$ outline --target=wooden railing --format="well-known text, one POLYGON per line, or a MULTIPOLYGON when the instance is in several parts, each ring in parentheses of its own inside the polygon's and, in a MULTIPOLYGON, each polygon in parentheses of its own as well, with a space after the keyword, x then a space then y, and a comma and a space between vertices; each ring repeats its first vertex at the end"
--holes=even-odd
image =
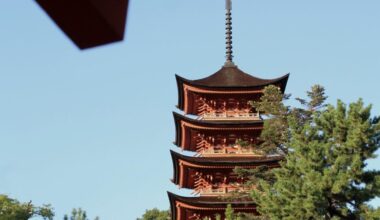
POLYGON ((260 120, 260 114, 258 113, 237 112, 233 111, 226 111, 224 112, 219 112, 205 113, 201 115, 198 119, 203 120, 260 120))
POLYGON ((226 185, 228 186, 223 186, 215 188, 216 187, 210 187, 199 189, 197 193, 198 194, 205 196, 218 196, 225 195, 229 193, 238 192, 236 191, 243 192, 247 192, 250 190, 243 187, 239 187, 231 185, 226 185))
POLYGON ((198 151, 198 154, 205 156, 210 156, 229 155, 252 155, 256 154, 258 152, 255 152, 253 147, 248 147, 234 146, 232 147, 226 147, 218 148, 210 147, 212 148, 205 149, 198 151))

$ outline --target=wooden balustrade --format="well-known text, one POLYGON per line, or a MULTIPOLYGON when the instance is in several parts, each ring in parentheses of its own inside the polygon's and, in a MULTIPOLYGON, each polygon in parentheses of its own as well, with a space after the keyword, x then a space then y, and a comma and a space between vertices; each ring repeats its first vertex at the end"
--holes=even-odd
POLYGON ((253 147, 249 147, 233 146, 224 146, 220 147, 210 147, 206 149, 199 149, 199 151, 197 151, 197 153, 203 156, 211 156, 230 155, 238 155, 236 156, 243 155, 255 155, 256 153, 253 147))
POLYGON ((219 112, 215 111, 217 112, 205 112, 197 119, 202 120, 260 120, 260 114, 258 113, 253 113, 241 111, 223 111, 219 112))
POLYGON ((249 189, 245 187, 233 185, 226 185, 222 184, 222 185, 217 187, 213 186, 206 187, 202 188, 198 188, 196 194, 199 194, 205 196, 219 196, 226 195, 230 193, 241 192, 247 192, 251 189, 249 189))

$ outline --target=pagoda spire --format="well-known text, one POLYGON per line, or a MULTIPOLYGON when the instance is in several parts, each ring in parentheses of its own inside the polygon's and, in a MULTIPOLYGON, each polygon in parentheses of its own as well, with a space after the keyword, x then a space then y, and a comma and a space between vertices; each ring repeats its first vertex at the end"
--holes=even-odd
POLYGON ((233 61, 233 57, 232 34, 232 15, 231 17, 232 4, 231 0, 226 0, 226 61, 224 65, 226 67, 234 67, 235 65, 233 61))

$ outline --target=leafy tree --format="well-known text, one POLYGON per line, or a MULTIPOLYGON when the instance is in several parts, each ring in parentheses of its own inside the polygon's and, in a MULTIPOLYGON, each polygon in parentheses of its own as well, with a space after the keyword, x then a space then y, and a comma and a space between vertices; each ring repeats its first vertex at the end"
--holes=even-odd
POLYGON ((45 205, 41 207, 38 207, 32 204, 32 202, 25 203, 21 203, 18 201, 14 199, 12 199, 5 195, 0 195, 0 220, 27 220, 33 217, 40 217, 44 219, 52 220, 54 216, 54 214, 53 210, 50 205, 45 205))
MULTIPOLYGON (((64 216, 64 220, 88 220, 86 211, 85 211, 80 208, 76 209, 74 208, 72 211, 70 218, 66 215, 64 216)), ((99 220, 99 217, 95 217, 95 219, 93 220, 99 220)))
POLYGON ((297 99, 302 104, 303 108, 291 108, 284 105, 282 100, 289 98, 281 94, 279 90, 272 86, 266 88, 260 102, 252 103, 258 110, 268 114, 261 137, 263 143, 260 147, 269 154, 276 154, 285 156, 280 168, 269 170, 264 167, 251 171, 237 170, 237 172, 250 177, 250 184, 255 184, 256 189, 252 191, 252 197, 258 205, 258 210, 264 219, 380 219, 380 210, 369 207, 367 202, 380 195, 380 172, 366 169, 366 161, 375 157, 375 152, 380 146, 380 127, 379 118, 371 118, 371 106, 365 106, 362 100, 352 103, 348 107, 342 102, 338 100, 336 106, 323 104, 326 98, 323 87, 315 85, 308 94, 309 100, 297 99))
POLYGON ((137 218, 137 220, 170 220, 170 212, 166 210, 162 211, 156 208, 150 210, 146 210, 146 211, 141 218, 137 218))

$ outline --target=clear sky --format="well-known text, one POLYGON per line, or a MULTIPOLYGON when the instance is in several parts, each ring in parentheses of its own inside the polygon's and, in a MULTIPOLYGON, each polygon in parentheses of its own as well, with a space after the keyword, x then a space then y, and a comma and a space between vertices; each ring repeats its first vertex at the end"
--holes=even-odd
MULTIPOLYGON (((173 0, 131 0, 125 42, 83 51, 77 49, 32 0, 1 0, 0 5, 0 192, 24 201, 32 200, 35 204, 52 203, 59 220, 74 207, 81 207, 87 210, 91 218, 98 214, 103 220, 133 220, 149 208, 168 209, 167 189, 185 196, 186 191, 177 189, 169 180, 173 175, 169 149, 173 149, 174 129, 172 114, 177 102, 177 91, 174 73, 193 80, 215 73, 224 64, 224 0, 193 0, 189 1, 173 0)), ((362 96, 366 103, 373 103, 373 114, 380 115, 380 96, 379 87, 380 65, 380 0, 334 0, 305 1, 301 0, 273 0, 269 1, 235 0, 233 4, 233 34, 235 63, 244 71, 262 78, 273 78, 291 72, 287 92, 299 97, 315 83, 324 85, 332 103, 338 98, 350 103, 362 96)), ((370 162, 372 168, 380 167, 380 158, 370 162)))

